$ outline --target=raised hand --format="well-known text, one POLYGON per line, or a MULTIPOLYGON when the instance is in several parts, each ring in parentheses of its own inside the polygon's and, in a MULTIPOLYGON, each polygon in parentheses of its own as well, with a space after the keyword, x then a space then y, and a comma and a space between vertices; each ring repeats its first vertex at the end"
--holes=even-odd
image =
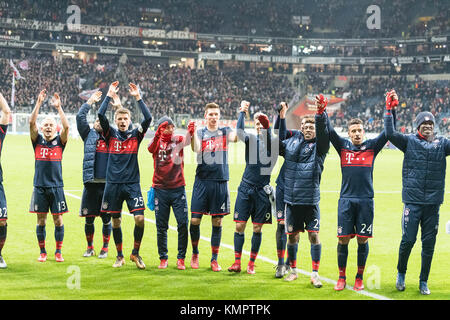
POLYGON ((112 98, 114 94, 116 94, 118 92, 119 88, 118 89, 119 81, 114 81, 109 87, 108 91, 107 96, 112 98))
POLYGON ((129 92, 138 102, 141 98, 141 96, 138 87, 133 83, 129 83, 129 92))
POLYGON ((87 102, 89 105, 93 105, 91 104, 96 103, 100 101, 102 94, 102 92, 101 91, 97 91, 93 94, 92 94, 90 98, 89 98, 87 102))
POLYGON ((386 93, 386 108, 387 110, 391 110, 395 108, 399 104, 398 97, 395 91, 396 90, 392 90, 386 93))
POLYGON ((240 112, 248 112, 248 109, 250 105, 250 102, 243 100, 241 103, 241 105, 239 109, 240 112))
POLYGON ((323 114, 324 110, 325 111, 328 101, 328 99, 326 98, 321 94, 315 97, 315 104, 317 108, 317 114, 323 114))
POLYGON ((46 91, 47 93, 46 89, 44 89, 39 93, 36 104, 38 104, 40 107, 42 104, 45 100, 46 96, 46 91))
POLYGON ((116 94, 118 93, 114 93, 112 99, 113 97, 113 100, 112 105, 115 110, 121 107, 122 105, 121 101, 118 95, 116 94))
POLYGON ((196 128, 196 124, 195 121, 190 121, 187 128, 188 132, 191 135, 189 136, 193 136, 196 128))
POLYGON ((279 112, 280 114, 280 118, 284 119, 286 115, 288 108, 289 108, 287 103, 283 101, 283 102, 280 103, 280 106, 281 108, 279 112))
POLYGON ((58 93, 54 93, 54 94, 51 100, 51 105, 55 107, 57 109, 59 109, 61 106, 61 101, 60 97, 58 93))

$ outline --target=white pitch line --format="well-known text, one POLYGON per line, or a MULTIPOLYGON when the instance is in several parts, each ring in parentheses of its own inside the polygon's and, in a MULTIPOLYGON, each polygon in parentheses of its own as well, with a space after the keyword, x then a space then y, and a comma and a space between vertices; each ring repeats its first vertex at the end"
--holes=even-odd
MULTIPOLYGON (((355 291, 351 286, 347 285, 345 288, 356 293, 373 298, 379 300, 393 300, 389 298, 372 292, 364 290, 360 291, 355 291)), ((258 260, 260 260, 276 265, 277 261, 271 259, 260 255, 258 255, 258 260)), ((337 282, 334 280, 326 278, 321 276, 320 279, 325 282, 333 285, 334 286, 337 282)), ((311 272, 308 272, 304 270, 297 268, 297 271, 302 274, 307 276, 311 276, 311 272)), ((221 242, 221 246, 229 249, 234 251, 234 246, 221 242)), ((65 194, 81 201, 81 197, 78 196, 65 191, 65 194)), ((200 239, 205 240, 203 241, 211 242, 211 239, 200 235, 200 239)), ((143 218, 147 221, 156 225, 156 221, 148 218, 143 218)), ((169 229, 177 232, 177 228, 169 225, 169 229)), ((133 216, 133 214, 128 213, 130 212, 123 211, 123 213, 129 216, 133 216)), ((243 253, 248 256, 250 256, 250 252, 243 250, 243 253)))

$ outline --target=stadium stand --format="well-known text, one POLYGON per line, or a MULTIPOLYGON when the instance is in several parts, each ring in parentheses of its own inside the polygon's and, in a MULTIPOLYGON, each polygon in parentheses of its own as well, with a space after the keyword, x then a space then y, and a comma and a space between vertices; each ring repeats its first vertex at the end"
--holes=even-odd
MULTIPOLYGON (((403 132, 412 132, 412 116, 419 110, 429 110, 436 116, 441 133, 449 133, 449 79, 438 75, 449 73, 449 2, 433 0, 419 1, 393 0, 363 1, 262 0, 226 1, 175 0, 89 1, 10 0, 0 2, 0 70, 1 90, 5 96, 11 96, 11 58, 16 65, 25 60, 29 68, 20 71, 27 81, 16 81, 14 112, 31 112, 39 87, 47 87, 59 92, 68 112, 75 113, 83 101, 80 97, 86 90, 103 89, 115 78, 135 79, 154 110, 156 119, 165 114, 182 114, 201 119, 205 102, 214 101, 222 106, 224 119, 235 119, 237 106, 243 97, 251 102, 251 112, 262 111, 274 117, 276 105, 283 100, 296 104, 303 96, 321 93, 346 98, 338 111, 330 114, 335 127, 345 127, 348 117, 362 117, 369 131, 380 132, 382 125, 383 93, 394 87, 403 101, 399 113, 399 126, 403 132), (72 4, 80 6, 82 18, 81 22, 95 27, 89 32, 70 31, 65 23, 69 15, 66 8, 72 4), (381 30, 369 30, 365 25, 367 17, 366 9, 371 3, 383 8, 381 30), (140 27, 141 33, 109 36, 101 27, 140 27), (123 50, 135 47, 124 63, 118 63, 123 50), (141 34, 143 29, 163 32, 163 36, 141 34), (170 38, 166 35, 173 31, 185 32, 184 36, 170 38), (117 48, 102 54, 102 47, 117 48), (342 75, 347 79, 337 85, 342 75)), ((133 101, 123 89, 123 105, 131 106, 133 101)))

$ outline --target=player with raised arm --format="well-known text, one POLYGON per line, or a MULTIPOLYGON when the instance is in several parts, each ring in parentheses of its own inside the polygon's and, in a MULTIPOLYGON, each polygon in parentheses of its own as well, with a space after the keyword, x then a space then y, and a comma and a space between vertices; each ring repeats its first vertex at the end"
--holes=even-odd
MULTIPOLYGON (((3 172, 0 164, 0 270, 8 267, 2 255, 2 250, 6 240, 7 234, 7 205, 4 188, 3 187, 3 172)), ((6 134, 9 122, 11 115, 11 111, 6 100, 0 92, 0 109, 1 113, 0 124, 0 155, 3 148, 3 144, 6 134)))
POLYGON ((235 206, 234 220, 236 224, 234 236, 235 262, 227 270, 231 272, 240 272, 242 251, 245 239, 245 230, 248 219, 252 216, 253 230, 253 234, 251 240, 251 247, 250 260, 247 267, 247 273, 251 274, 255 274, 255 261, 258 254, 262 238, 262 230, 263 224, 272 224, 272 205, 269 197, 274 195, 274 191, 270 184, 270 175, 278 157, 279 137, 272 137, 270 125, 268 117, 264 113, 258 112, 254 115, 254 123, 256 131, 256 135, 245 132, 245 115, 248 111, 250 103, 247 101, 241 101, 240 113, 237 124, 237 133, 239 140, 245 143, 245 157, 246 165, 241 182, 239 186, 235 206))
POLYGON ((93 104, 100 101, 102 93, 97 90, 81 107, 76 117, 78 131, 84 143, 83 172, 83 182, 84 186, 80 209, 80 217, 85 217, 85 233, 87 241, 87 248, 83 255, 85 257, 95 256, 93 241, 95 228, 94 225, 95 217, 101 216, 103 224, 102 232, 103 236, 103 246, 98 256, 100 258, 106 258, 108 254, 108 249, 111 231, 111 215, 101 212, 101 208, 106 178, 106 171, 108 160, 108 153, 106 141, 102 134, 102 128, 98 119, 94 123, 91 129, 87 120, 87 115, 93 104))
POLYGON ((117 258, 112 267, 121 267, 125 262, 122 249, 121 215, 123 202, 126 201, 129 210, 134 216, 135 223, 134 234, 134 246, 130 258, 139 269, 145 269, 145 265, 139 254, 140 247, 145 225, 144 214, 145 208, 140 186, 140 177, 138 161, 138 154, 139 146, 151 122, 152 118, 148 108, 142 99, 139 90, 135 84, 129 83, 129 92, 136 100, 145 118, 138 127, 130 130, 131 118, 131 112, 125 108, 119 108, 115 111, 114 118, 117 129, 110 127, 109 122, 105 115, 106 111, 111 100, 117 94, 119 82, 115 81, 110 86, 107 95, 98 111, 98 115, 105 139, 107 141, 109 157, 106 172, 106 183, 102 203, 101 211, 111 214, 112 220, 112 230, 117 252, 117 258))
MULTIPOLYGON (((359 291, 364 289, 363 280, 363 275, 369 251, 369 245, 368 241, 373 235, 374 204, 373 171, 375 158, 387 142, 384 130, 375 139, 365 139, 365 133, 362 119, 351 119, 348 123, 348 135, 350 140, 339 136, 332 126, 327 116, 330 141, 336 150, 340 158, 342 177, 340 196, 338 204, 338 225, 337 230, 338 244, 337 249, 339 278, 334 288, 338 292, 346 287, 346 271, 348 252, 348 245, 351 239, 356 236, 358 245, 357 252, 357 272, 353 289, 359 291)), ((316 104, 327 104, 327 100, 321 95, 316 97, 316 104)))
POLYGON ((329 148, 329 140, 325 114, 323 114, 325 107, 318 104, 316 117, 306 118, 301 132, 297 132, 290 138, 283 141, 280 145, 280 153, 284 155, 285 161, 284 184, 285 220, 285 226, 288 237, 287 247, 290 270, 284 280, 291 281, 298 279, 296 264, 299 233, 308 230, 308 237, 311 244, 311 255, 313 267, 311 278, 311 283, 319 289, 322 285, 318 272, 321 253, 321 245, 319 237, 320 223, 320 211, 319 207, 320 195, 320 182, 325 158, 329 148))
POLYGON ((195 180, 192 193, 190 230, 191 241, 193 252, 191 259, 191 267, 198 270, 199 264, 199 255, 198 244, 200 237, 200 226, 203 215, 210 215, 212 223, 211 246, 212 254, 210 267, 215 272, 220 271, 221 268, 217 261, 218 254, 220 246, 222 230, 222 218, 230 213, 230 200, 228 188, 229 173, 228 160, 228 143, 233 142, 237 142, 237 134, 229 127, 219 127, 220 113, 220 107, 215 103, 208 103, 205 107, 205 111, 204 116, 206 120, 206 127, 196 131, 191 142, 191 148, 197 155, 197 166, 195 180))
POLYGON ((419 227, 421 227, 422 250, 421 255, 421 270, 419 280, 419 292, 424 295, 429 295, 430 291, 427 284, 433 257, 439 221, 439 209, 444 200, 446 165, 446 157, 450 155, 450 140, 444 137, 436 136, 434 132, 435 124, 435 118, 431 112, 421 112, 416 116, 415 123, 416 133, 407 135, 396 132, 392 112, 393 106, 399 103, 397 93, 393 90, 386 95, 386 113, 384 117, 384 123, 386 135, 390 142, 404 153, 402 176, 402 200, 404 204, 402 219, 402 237, 399 249, 399 254, 397 268, 398 272, 396 283, 397 290, 405 291, 405 278, 409 257, 416 240, 419 227))
POLYGON ((55 259, 58 262, 64 262, 61 251, 64 235, 63 213, 68 212, 67 203, 65 197, 63 188, 62 165, 62 156, 68 139, 69 125, 61 105, 61 101, 57 92, 52 97, 51 103, 57 111, 62 124, 61 132, 57 134, 57 124, 55 119, 48 115, 42 122, 40 128, 41 133, 39 133, 36 121, 41 107, 46 97, 46 91, 45 89, 40 92, 29 121, 30 125, 30 136, 34 150, 35 164, 34 187, 29 211, 37 214, 37 225, 36 230, 40 251, 39 262, 45 262, 47 259, 47 253, 45 248, 46 228, 46 221, 49 208, 52 214, 55 227, 55 240, 56 244, 55 259))
MULTIPOLYGON (((284 161, 276 180, 276 194, 275 192, 277 228, 275 236, 277 252, 278 263, 276 267, 275 278, 281 278, 289 272, 290 267, 288 257, 285 262, 285 256, 287 241, 287 236, 285 230, 285 214, 284 191, 284 179, 285 163, 284 161)), ((301 129, 305 123, 306 118, 302 119, 300 131, 296 130, 287 130, 285 117, 288 109, 288 104, 285 102, 281 102, 279 106, 279 114, 275 120, 274 129, 285 130, 285 138, 287 139, 301 132, 301 129)), ((283 156, 283 151, 280 149, 280 155, 283 156)), ((295 247, 293 251, 297 251, 297 247, 295 247)))
POLYGON ((157 242, 160 261, 159 269, 166 269, 168 265, 167 232, 171 206, 177 221, 178 241, 177 269, 181 270, 185 270, 185 258, 188 241, 188 207, 185 189, 183 149, 186 146, 191 144, 191 139, 194 132, 194 122, 189 123, 186 136, 183 136, 174 134, 175 127, 171 117, 164 116, 159 120, 156 132, 148 147, 149 152, 153 154, 154 166, 153 183, 152 187, 155 193, 154 198, 157 233, 157 242))

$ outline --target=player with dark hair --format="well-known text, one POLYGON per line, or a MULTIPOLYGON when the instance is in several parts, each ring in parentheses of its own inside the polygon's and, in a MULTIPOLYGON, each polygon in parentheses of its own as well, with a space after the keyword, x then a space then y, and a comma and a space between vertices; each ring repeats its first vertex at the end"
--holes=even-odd
POLYGON ((191 267, 198 270, 199 264, 199 255, 198 244, 200 237, 200 225, 203 215, 210 215, 212 223, 211 246, 212 254, 210 267, 215 272, 222 270, 217 260, 221 240, 222 228, 222 218, 230 213, 230 200, 228 188, 229 173, 228 160, 228 143, 233 142, 237 142, 237 137, 236 132, 229 127, 219 127, 220 113, 220 106, 214 103, 208 103, 205 107, 205 111, 204 116, 206 120, 206 127, 199 130, 194 135, 191 144, 191 148, 197 155, 197 164, 196 175, 193 189, 191 205, 191 212, 190 233, 193 252, 191 259, 191 267))
MULTIPOLYGON (((334 129, 328 120, 329 137, 340 158, 342 177, 340 196, 338 204, 338 226, 337 231, 338 243, 337 250, 339 274, 339 278, 334 288, 337 292, 343 290, 346 285, 346 271, 348 252, 348 244, 356 235, 358 244, 357 255, 357 272, 353 289, 359 291, 364 289, 363 280, 363 275, 369 251, 368 239, 372 237, 373 233, 374 204, 373 171, 375 158, 387 142, 384 130, 376 138, 365 140, 365 133, 362 120, 355 118, 348 121, 348 135, 350 139, 342 138, 334 129)), ((315 98, 320 105, 321 95, 315 98)), ((325 106, 328 101, 325 99, 325 106)))
POLYGON ((145 265, 139 254, 140 247, 145 225, 144 214, 145 208, 140 186, 140 177, 138 161, 138 154, 139 146, 151 122, 152 118, 149 109, 143 101, 139 90, 135 84, 129 83, 129 92, 136 100, 143 115, 144 119, 138 127, 130 130, 131 118, 131 113, 128 109, 121 107, 115 111, 114 119, 117 129, 111 128, 105 114, 110 101, 117 94, 119 81, 115 81, 110 86, 107 95, 98 111, 98 115, 105 139, 108 145, 109 158, 106 173, 106 180, 101 211, 112 215, 112 230, 117 252, 117 258, 112 267, 121 267, 125 262, 122 249, 121 215, 123 202, 126 201, 129 210, 134 216, 135 223, 134 234, 134 247, 129 259, 134 262, 139 269, 145 269, 145 265))
POLYGON ((319 207, 320 195, 320 182, 325 158, 329 148, 328 130, 324 113, 325 105, 317 105, 317 114, 313 117, 306 118, 302 130, 280 144, 280 148, 285 160, 284 184, 285 220, 285 228, 288 235, 288 242, 287 246, 290 270, 284 280, 291 281, 298 279, 296 264, 297 254, 297 247, 299 240, 299 232, 308 231, 308 237, 311 244, 311 256, 313 263, 313 271, 311 275, 311 283, 319 289, 322 285, 318 274, 321 252, 321 245, 319 237, 320 223, 320 211, 319 207))
POLYGON ((106 178, 106 170, 109 156, 105 139, 102 135, 102 128, 98 119, 94 123, 91 129, 87 120, 87 115, 93 104, 100 101, 102 93, 97 90, 81 107, 76 117, 78 131, 84 143, 83 174, 83 180, 84 186, 80 209, 80 216, 85 218, 85 233, 87 241, 87 249, 83 255, 85 257, 95 256, 93 241, 95 228, 94 223, 95 217, 101 216, 103 224, 102 235, 103 233, 103 246, 99 254, 98 258, 106 258, 108 254, 108 249, 111 231, 111 215, 101 212, 101 208, 106 178))
MULTIPOLYGON (((0 269, 7 268, 7 265, 2 255, 2 250, 6 240, 7 234, 7 204, 4 190, 2 182, 3 182, 3 174, 2 169, 0 164, 0 269)), ((0 92, 0 110, 2 113, 0 120, 0 155, 2 150, 8 126, 11 115, 11 111, 6 100, 0 92)))
POLYGON ((446 157, 450 155, 450 140, 444 137, 436 136, 434 132, 435 124, 435 118, 431 112, 421 112, 416 116, 415 123, 416 133, 407 135, 399 133, 395 129, 391 106, 398 103, 397 93, 393 90, 387 94, 386 103, 386 113, 384 119, 386 135, 390 142, 404 153, 402 176, 402 200, 404 204, 402 219, 402 237, 399 249, 396 286, 399 291, 405 291, 405 276, 409 257, 416 240, 419 227, 421 227, 422 252, 421 257, 421 270, 419 280, 419 289, 421 294, 429 296, 430 292, 427 283, 433 257, 439 221, 439 210, 444 199, 446 164, 446 157))
POLYGON ((189 123, 187 135, 183 136, 174 134, 175 127, 171 118, 167 116, 163 116, 158 122, 156 133, 148 147, 149 152, 153 154, 154 163, 153 186, 155 194, 154 199, 157 234, 157 242, 160 261, 159 269, 166 269, 168 265, 167 232, 171 206, 177 221, 178 241, 177 269, 181 270, 185 270, 185 258, 188 241, 188 209, 185 188, 183 150, 184 147, 191 144, 191 139, 194 132, 194 122, 189 123))
POLYGON ((274 191, 270 184, 270 175, 278 157, 279 137, 273 138, 268 117, 264 113, 258 112, 254 114, 254 123, 256 131, 256 135, 245 132, 245 115, 248 111, 250 103, 246 101, 242 101, 240 109, 240 113, 237 124, 237 134, 239 139, 245 143, 245 158, 246 164, 241 183, 238 188, 238 192, 235 205, 234 221, 236 222, 236 229, 234 235, 235 261, 227 270, 231 272, 240 272, 242 251, 245 239, 245 229, 248 219, 252 216, 253 229, 253 233, 251 241, 251 247, 250 260, 247 267, 247 273, 251 274, 255 274, 255 261, 258 254, 262 238, 262 230, 263 224, 272 224, 272 205, 269 196, 274 197, 274 191))
POLYGON ((58 93, 54 93, 51 103, 58 112, 62 125, 62 130, 58 135, 57 130, 57 125, 56 121, 53 117, 48 116, 42 121, 40 129, 43 134, 38 133, 38 128, 36 122, 40 109, 46 97, 46 91, 45 89, 40 92, 29 121, 30 125, 30 136, 34 150, 35 164, 34 187, 29 211, 37 214, 37 225, 36 229, 37 237, 40 249, 40 255, 37 261, 44 262, 47 260, 47 253, 45 248, 46 228, 46 218, 50 208, 55 226, 55 239, 56 243, 55 260, 58 262, 64 262, 61 251, 64 235, 64 227, 62 214, 68 212, 67 203, 65 197, 63 188, 62 165, 62 156, 68 139, 69 125, 61 105, 61 101, 58 93))

